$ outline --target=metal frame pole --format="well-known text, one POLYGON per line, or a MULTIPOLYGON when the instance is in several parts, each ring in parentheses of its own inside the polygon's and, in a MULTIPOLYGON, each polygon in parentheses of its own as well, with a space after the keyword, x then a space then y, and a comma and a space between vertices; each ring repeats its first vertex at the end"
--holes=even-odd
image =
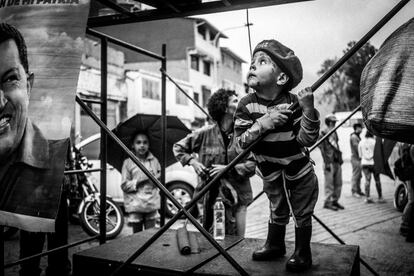
MULTIPOLYGON (((162 73, 161 80, 162 91, 161 102, 161 137, 163 150, 163 154, 161 160, 161 182, 164 186, 166 182, 165 180, 166 172, 167 149, 166 130, 167 126, 166 107, 166 77, 162 73)), ((165 222, 166 210, 166 198, 164 194, 165 193, 161 193, 161 204, 160 209, 161 213, 160 220, 160 226, 164 226, 165 222)), ((162 44, 162 56, 165 58, 161 62, 161 66, 162 70, 166 71, 166 44, 162 44)))
MULTIPOLYGON (((107 169, 107 136, 105 131, 101 128, 101 140, 100 147, 101 153, 100 164, 101 168, 100 183, 100 214, 99 218, 100 240, 100 244, 104 244, 106 241, 106 195, 107 169)), ((101 38, 101 102, 100 115, 102 123, 106 125, 107 123, 107 58, 107 53, 108 43, 107 38, 101 38)))

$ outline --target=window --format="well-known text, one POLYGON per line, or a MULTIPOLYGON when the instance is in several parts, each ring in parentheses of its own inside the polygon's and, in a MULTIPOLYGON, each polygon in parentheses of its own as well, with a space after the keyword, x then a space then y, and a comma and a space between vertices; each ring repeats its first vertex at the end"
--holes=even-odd
POLYGON ((195 70, 199 71, 199 58, 197 56, 193 55, 191 55, 191 68, 195 70))
MULTIPOLYGON (((176 104, 184 105, 188 105, 188 99, 186 95, 181 91, 179 90, 181 89, 176 88, 176 104)), ((182 89, 187 93, 188 95, 188 91, 186 89, 182 89)))
POLYGON ((199 101, 199 93, 194 92, 193 94, 193 98, 197 103, 201 103, 199 101))
POLYGON ((211 63, 208 61, 203 61, 203 73, 206 75, 210 76, 211 74, 211 63))
POLYGON ((211 90, 207 88, 204 86, 202 86, 202 95, 203 103, 203 107, 206 107, 207 105, 207 103, 211 95, 211 90))
POLYGON ((205 41, 206 39, 206 29, 203 25, 198 27, 198 32, 202 37, 205 41))
POLYGON ((160 100, 160 85, 158 81, 151 80, 143 78, 142 81, 142 97, 145 98, 157 100, 160 100))

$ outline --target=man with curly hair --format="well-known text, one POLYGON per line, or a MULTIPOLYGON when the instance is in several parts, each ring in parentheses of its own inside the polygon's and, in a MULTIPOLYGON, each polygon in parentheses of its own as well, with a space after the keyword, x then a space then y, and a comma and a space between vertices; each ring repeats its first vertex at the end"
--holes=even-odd
MULTIPOLYGON (((215 124, 209 125, 195 131, 174 145, 173 151, 177 159, 183 166, 187 165, 191 165, 199 177, 196 192, 200 191, 209 180, 224 169, 227 164, 236 157, 240 149, 233 139, 233 116, 238 104, 238 99, 235 91, 231 90, 220 89, 210 97, 207 105, 208 111, 215 124), (194 157, 193 153, 198 153, 198 158, 194 157)), ((230 234, 244 236, 245 231, 246 213, 247 205, 252 199, 252 192, 249 177, 255 173, 255 162, 251 156, 239 163, 220 180, 220 184, 211 189, 204 198, 203 211, 203 227, 209 231, 213 223, 213 206, 217 196, 220 194, 224 200, 226 207, 226 234, 230 234)))

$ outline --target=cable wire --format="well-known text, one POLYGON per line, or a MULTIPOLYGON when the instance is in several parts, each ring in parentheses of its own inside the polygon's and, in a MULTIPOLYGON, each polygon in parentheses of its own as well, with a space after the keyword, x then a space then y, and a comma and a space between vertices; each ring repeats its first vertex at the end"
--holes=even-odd
POLYGON ((249 11, 250 10, 246 9, 246 22, 247 20, 246 24, 248 33, 249 46, 250 52, 250 58, 252 58, 252 50, 251 39, 250 26, 251 24, 249 20, 249 11))

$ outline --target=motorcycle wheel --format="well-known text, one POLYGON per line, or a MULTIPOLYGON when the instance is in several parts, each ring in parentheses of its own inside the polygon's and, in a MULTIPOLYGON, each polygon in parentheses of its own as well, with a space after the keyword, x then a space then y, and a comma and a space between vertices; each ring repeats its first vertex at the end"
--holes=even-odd
MULTIPOLYGON (((79 215, 80 221, 81 226, 86 233, 92 236, 99 234, 99 224, 100 206, 99 201, 95 199, 95 200, 87 202, 84 206, 79 215)), ((124 216, 119 206, 111 199, 107 197, 106 204, 106 239, 113 239, 122 231, 124 223, 124 216)))
POLYGON ((5 240, 9 239, 15 235, 18 231, 18 228, 11 227, 7 226, 3 226, 3 236, 5 240))

